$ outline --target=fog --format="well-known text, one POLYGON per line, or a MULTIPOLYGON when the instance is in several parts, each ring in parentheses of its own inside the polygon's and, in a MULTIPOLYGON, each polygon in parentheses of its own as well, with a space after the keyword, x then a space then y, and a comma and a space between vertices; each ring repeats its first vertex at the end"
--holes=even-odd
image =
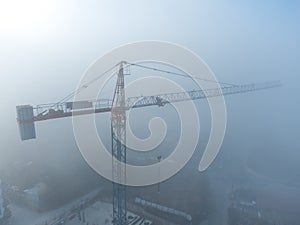
MULTIPOLYGON (((300 69, 299 65, 300 53, 300 5, 298 1, 186 1, 100 1, 88 0, 83 2, 75 1, 56 1, 45 22, 30 28, 21 23, 12 28, 0 26, 0 67, 1 81, 0 98, 1 102, 0 133, 0 170, 4 173, 20 174, 23 166, 33 162, 35 170, 27 172, 29 182, 31 174, 39 170, 42 175, 36 176, 58 177, 48 182, 56 182, 66 187, 57 188, 65 193, 71 183, 78 187, 73 195, 77 197, 101 185, 110 188, 109 183, 92 171, 83 159, 76 145, 70 118, 45 121, 36 124, 37 139, 21 142, 19 134, 15 109, 16 105, 28 104, 33 105, 56 102, 74 90, 89 65, 110 50, 126 43, 144 40, 160 40, 177 43, 190 49, 201 57, 214 72, 219 81, 240 84, 280 80, 283 86, 277 88, 225 97, 227 109, 227 128, 225 137, 220 153, 210 168, 202 174, 197 169, 200 158, 208 139, 210 128, 209 108, 205 100, 195 101, 201 120, 200 142, 194 157, 182 173, 192 177, 205 176, 198 179, 209 180, 210 193, 213 197, 215 214, 211 224, 226 224, 223 205, 231 189, 240 188, 259 190, 257 196, 264 192, 275 193, 270 198, 280 195, 291 206, 290 196, 295 199, 300 199, 300 138, 299 133, 300 97, 298 90, 300 69), (219 191, 221 185, 227 190, 219 191)), ((177 124, 172 122, 177 119, 171 106, 159 108, 139 109, 132 114, 136 119, 135 130, 142 137, 149 135, 146 122, 151 116, 164 115, 169 129, 167 138, 164 143, 153 155, 166 154, 163 150, 174 145, 172 138, 178 136, 177 124)), ((98 129, 103 129, 102 125, 109 131, 109 115, 100 115, 98 129)), ((172 186, 172 182, 184 186, 179 178, 166 184, 172 186)), ((178 79, 189 89, 195 88, 185 81, 178 79)), ((110 134, 103 134, 109 146, 110 134)), ((284 200, 275 201, 279 206, 284 200)), ((283 216, 282 224, 287 224, 283 216)), ((172 207, 180 204, 175 201, 172 207)), ((31 13, 29 8, 25 16, 31 13)), ((66 202, 71 201, 66 196, 66 202)))

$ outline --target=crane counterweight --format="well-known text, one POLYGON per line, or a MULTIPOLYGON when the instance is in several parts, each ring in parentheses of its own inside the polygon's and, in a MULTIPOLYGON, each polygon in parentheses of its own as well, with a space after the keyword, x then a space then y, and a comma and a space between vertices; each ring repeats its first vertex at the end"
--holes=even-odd
POLYGON ((34 111, 32 106, 28 105, 22 105, 16 107, 17 113, 17 119, 19 122, 19 128, 20 136, 22 141, 36 138, 35 126, 34 121, 34 111))

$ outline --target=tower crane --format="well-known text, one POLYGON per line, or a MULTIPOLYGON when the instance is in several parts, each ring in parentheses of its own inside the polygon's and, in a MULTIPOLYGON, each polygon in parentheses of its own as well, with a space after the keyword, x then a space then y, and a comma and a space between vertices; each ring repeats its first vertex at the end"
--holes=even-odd
POLYGON ((113 162, 112 168, 113 170, 113 225, 126 225, 126 188, 124 180, 126 176, 126 111, 132 108, 137 108, 153 106, 163 106, 171 103, 209 98, 225 95, 230 95, 247 92, 251 92, 280 86, 280 82, 273 82, 239 85, 228 84, 224 87, 205 90, 196 90, 184 92, 168 93, 141 97, 141 96, 125 98, 124 77, 124 65, 141 67, 147 69, 183 76, 188 76, 186 75, 132 63, 124 62, 120 62, 115 68, 118 66, 117 80, 113 97, 113 99, 101 99, 81 101, 67 101, 77 93, 75 92, 56 104, 41 104, 36 106, 26 105, 20 105, 16 107, 17 113, 17 121, 19 125, 21 140, 36 139, 35 123, 41 121, 67 117, 85 115, 95 113, 111 113, 111 138, 113 162), (123 162, 123 168, 119 162, 123 162))

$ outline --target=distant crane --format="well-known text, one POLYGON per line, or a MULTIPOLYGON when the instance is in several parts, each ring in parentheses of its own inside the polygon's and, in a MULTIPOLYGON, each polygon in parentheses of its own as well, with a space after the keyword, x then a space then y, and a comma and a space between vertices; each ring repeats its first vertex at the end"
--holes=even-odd
MULTIPOLYGON (((186 92, 170 93, 141 97, 133 97, 125 98, 124 77, 124 65, 129 66, 134 66, 165 73, 189 77, 186 75, 143 65, 125 62, 119 62, 114 69, 118 66, 117 82, 116 83, 113 99, 103 99, 80 101, 66 101, 77 93, 74 92, 62 101, 54 104, 42 104, 34 107, 30 105, 21 105, 16 107, 17 111, 17 121, 19 125, 21 140, 36 139, 35 122, 59 118, 84 115, 94 113, 102 113, 111 112, 111 125, 112 131, 111 135, 113 163, 112 167, 113 171, 113 225, 125 225, 127 212, 126 205, 126 187, 124 184, 126 173, 125 166, 122 167, 118 161, 123 162, 126 166, 126 111, 132 108, 138 108, 150 106, 163 106, 170 103, 209 98, 224 95, 229 95, 260 90, 270 88, 278 87, 281 83, 274 82, 255 84, 239 85, 235 85, 224 83, 219 83, 230 85, 220 88, 205 90, 195 90, 186 92)), ((214 81, 207 80, 209 83, 214 81)))

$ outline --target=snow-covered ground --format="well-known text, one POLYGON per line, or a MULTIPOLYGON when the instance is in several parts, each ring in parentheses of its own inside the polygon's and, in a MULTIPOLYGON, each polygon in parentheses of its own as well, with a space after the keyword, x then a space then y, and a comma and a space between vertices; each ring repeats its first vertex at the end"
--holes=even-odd
POLYGON ((71 219, 66 218, 68 219, 65 221, 65 225, 81 225, 85 224, 106 225, 111 225, 112 217, 112 205, 108 203, 101 202, 97 202, 92 205, 86 209, 83 210, 81 214, 82 215, 84 214, 85 219, 83 221, 83 216, 81 220, 80 221, 77 215, 71 219))
MULTIPOLYGON (((112 204, 102 202, 98 201, 84 210, 81 214, 82 215, 84 214, 84 221, 82 216, 80 221, 78 216, 72 217, 72 219, 68 220, 66 220, 64 224, 67 225, 81 225, 85 224, 98 225, 112 225, 112 204)), ((128 212, 127 215, 128 221, 128 225, 150 225, 153 223, 152 222, 130 212, 128 212)))
POLYGON ((55 224, 55 222, 60 220, 60 218, 63 218, 69 215, 71 210, 78 206, 79 205, 83 202, 94 197, 98 192, 99 194, 100 188, 62 207, 54 210, 40 213, 28 207, 21 205, 13 203, 10 203, 9 208, 11 209, 12 215, 12 216, 9 221, 8 225, 46 225, 44 224, 50 225, 55 224))
MULTIPOLYGON (((78 210, 73 210, 83 203, 87 202, 95 197, 100 190, 96 190, 58 209, 51 211, 40 213, 25 206, 21 206, 13 203, 9 205, 12 212, 12 217, 7 225, 87 225, 85 224, 94 225, 112 225, 112 204, 104 202, 98 201, 84 208, 78 214, 78 210)), ((128 212, 127 216, 129 225, 151 225, 152 222, 130 212, 128 212)))

